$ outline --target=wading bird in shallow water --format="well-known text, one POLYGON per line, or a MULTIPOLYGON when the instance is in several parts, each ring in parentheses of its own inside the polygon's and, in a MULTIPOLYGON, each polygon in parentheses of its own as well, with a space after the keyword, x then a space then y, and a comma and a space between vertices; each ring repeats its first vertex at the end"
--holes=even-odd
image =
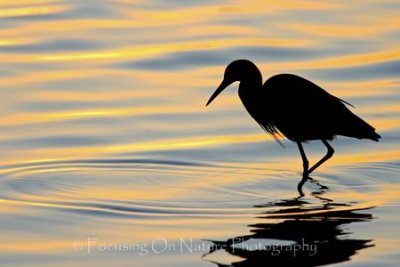
POLYGON ((250 61, 241 59, 234 61, 228 65, 225 71, 223 81, 208 101, 206 107, 228 86, 236 81, 240 82, 239 87, 239 96, 246 109, 256 122, 279 142, 278 136, 282 134, 289 139, 297 143, 303 162, 303 178, 299 185, 299 192, 310 174, 333 155, 334 149, 329 145, 328 141, 339 135, 361 139, 370 139, 376 141, 380 138, 373 127, 351 112, 346 106, 350 104, 330 94, 317 85, 306 79, 292 74, 279 74, 271 77, 262 85, 262 76, 256 65, 250 61), (327 154, 309 169, 309 163, 303 148, 302 143, 311 140, 320 140, 327 148, 327 154))

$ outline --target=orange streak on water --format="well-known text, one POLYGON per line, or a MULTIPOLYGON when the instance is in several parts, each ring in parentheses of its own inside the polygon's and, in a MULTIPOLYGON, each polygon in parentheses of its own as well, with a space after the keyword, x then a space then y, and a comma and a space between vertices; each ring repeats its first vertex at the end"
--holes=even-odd
POLYGON ((400 50, 396 49, 388 49, 387 51, 379 52, 370 52, 357 54, 338 56, 330 56, 328 55, 319 59, 313 59, 301 61, 281 62, 271 62, 267 64, 260 64, 260 68, 267 70, 272 68, 276 72, 287 72, 288 69, 294 69, 298 70, 307 69, 325 69, 329 70, 330 68, 337 69, 345 69, 349 67, 352 67, 377 64, 400 59, 400 50))
POLYGON ((33 39, 25 38, 16 38, 12 39, 1 39, 0 42, 0 47, 3 46, 21 45, 25 45, 34 43, 33 39))
POLYGON ((228 40, 223 39, 219 40, 214 40, 213 42, 205 41, 190 41, 174 43, 169 43, 154 45, 139 46, 123 48, 119 48, 118 50, 95 52, 84 52, 64 54, 55 54, 49 55, 31 56, 31 59, 35 61, 61 61, 84 60, 107 60, 123 58, 125 59, 132 58, 138 59, 148 57, 154 57, 158 55, 179 52, 199 50, 209 50, 226 48, 249 44, 266 45, 296 46, 299 46, 310 42, 308 41, 301 41, 294 42, 286 40, 256 39, 232 39, 228 40))
POLYGON ((52 239, 46 238, 46 240, 40 240, 36 239, 32 240, 28 237, 22 238, 20 239, 15 237, 11 240, 3 240, 2 244, 0 244, 0 250, 6 253, 21 253, 21 251, 28 253, 38 253, 61 252, 70 251, 73 249, 73 245, 76 240, 69 240, 65 238, 61 239, 52 239))
MULTIPOLYGON (((289 10, 293 9, 300 10, 333 10, 337 9, 341 7, 341 5, 337 3, 324 2, 318 1, 309 1, 301 0, 303 1, 289 0, 285 0, 281 1, 277 0, 268 1, 256 0, 251 3, 252 8, 250 9, 252 13, 262 13, 266 11, 270 11, 277 12, 280 10, 289 10)), ((246 7, 250 2, 243 0, 238 1, 238 5, 246 7)))
POLYGON ((30 1, 24 0, 0 0, 0 4, 4 7, 14 7, 19 6, 24 7, 28 5, 34 6, 35 5, 42 5, 55 4, 59 2, 59 0, 28 0, 30 1))
MULTIPOLYGON (((117 94, 107 91, 94 92, 68 91, 45 91, 45 90, 38 92, 28 92, 26 98, 32 101, 52 101, 57 102, 72 101, 97 102, 123 100, 129 98, 135 99, 142 98, 150 98, 146 90, 132 90, 132 88, 127 88, 125 89, 121 88, 117 94)), ((156 96, 160 96, 174 93, 171 89, 160 89, 154 88, 151 93, 156 96)))
POLYGON ((6 126, 22 124, 33 123, 50 122, 67 120, 89 118, 100 117, 107 117, 143 115, 158 114, 166 112, 171 113, 179 113, 183 110, 177 109, 173 106, 167 107, 169 106, 162 107, 152 106, 150 107, 137 107, 119 108, 115 108, 96 110, 85 110, 77 111, 79 110, 60 112, 33 113, 25 114, 23 113, 9 116, 4 118, 1 122, 0 125, 6 126))
POLYGON ((47 15, 48 14, 58 13, 65 10, 65 7, 57 6, 47 6, 41 5, 43 6, 20 7, 14 8, 8 8, 0 9, 0 18, 20 17, 29 16, 47 15))
POLYGON ((97 76, 107 73, 106 71, 102 70, 72 70, 68 71, 53 71, 34 73, 28 73, 24 75, 14 76, 2 78, 0 81, 0 86, 6 87, 11 86, 15 86, 19 85, 36 83, 43 82, 58 81, 70 79, 82 78, 86 78, 90 77, 97 76))

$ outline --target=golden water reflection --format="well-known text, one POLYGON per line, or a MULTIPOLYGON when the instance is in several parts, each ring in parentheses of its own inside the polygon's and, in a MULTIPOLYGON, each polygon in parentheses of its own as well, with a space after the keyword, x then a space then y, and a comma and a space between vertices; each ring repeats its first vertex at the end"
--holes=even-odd
MULTIPOLYGON (((75 241, 83 242, 83 249, 89 236, 106 243, 148 242, 161 236, 175 241, 184 238, 199 240, 221 240, 252 234, 249 225, 261 223, 260 212, 275 213, 280 206, 256 207, 266 203, 277 203, 283 199, 293 199, 300 176, 301 162, 296 145, 284 140, 282 147, 260 129, 247 114, 237 96, 237 83, 224 92, 214 105, 205 108, 205 103, 222 78, 225 65, 237 58, 249 58, 258 64, 265 80, 276 73, 289 72, 304 76, 355 106, 352 111, 373 125, 383 139, 378 143, 339 137, 333 143, 336 154, 312 177, 330 188, 321 196, 346 205, 333 207, 335 212, 368 213, 373 217, 367 222, 342 224, 351 228, 349 239, 373 240, 374 247, 360 250, 345 264, 363 266, 397 261, 399 188, 397 181, 400 155, 399 128, 399 34, 398 1, 336 1, 324 2, 311 0, 259 1, 141 1, 115 0, 95 1, 36 0, 28 1, 0 1, 0 111, 2 115, 0 122, 0 229, 2 236, 0 262, 15 266, 43 266, 56 259, 62 265, 86 266, 89 260, 97 265, 129 265, 200 266, 203 253, 172 253, 140 258, 136 253, 80 253, 72 248, 75 241)), ((304 188, 310 217, 320 212, 324 200, 315 197, 316 185, 308 182, 304 188)), ((312 163, 325 151, 320 142, 311 142, 304 147, 312 163)), ((278 226, 285 218, 269 218, 267 222, 278 226)))

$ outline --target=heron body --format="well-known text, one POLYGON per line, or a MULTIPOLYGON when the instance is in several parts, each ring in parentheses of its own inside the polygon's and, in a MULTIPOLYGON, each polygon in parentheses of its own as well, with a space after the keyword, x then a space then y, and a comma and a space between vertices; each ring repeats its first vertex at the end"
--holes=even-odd
POLYGON ((207 104, 211 103, 218 94, 233 82, 239 81, 239 96, 247 111, 260 126, 278 140, 279 135, 283 135, 289 139, 297 143, 303 160, 303 180, 314 170, 333 155, 333 149, 327 141, 339 135, 361 139, 370 139, 376 141, 380 138, 374 128, 350 111, 347 107, 348 103, 330 94, 314 83, 304 78, 291 74, 279 74, 271 77, 262 85, 262 75, 255 64, 247 60, 235 60, 226 67, 223 81, 211 97, 207 104), (311 140, 321 140, 328 149, 327 155, 309 169, 308 161, 303 149, 302 143, 311 140))

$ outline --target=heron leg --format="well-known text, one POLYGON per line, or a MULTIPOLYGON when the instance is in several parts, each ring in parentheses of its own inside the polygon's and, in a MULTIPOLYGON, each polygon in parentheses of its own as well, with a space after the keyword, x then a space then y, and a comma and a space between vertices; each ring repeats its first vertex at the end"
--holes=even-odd
POLYGON ((308 172, 309 162, 307 158, 304 150, 302 145, 300 141, 297 141, 297 144, 302 158, 303 164, 303 175, 302 179, 299 183, 297 187, 300 197, 303 197, 304 195, 302 188, 308 177, 308 172))
POLYGON ((308 172, 309 162, 307 158, 304 150, 302 145, 300 141, 297 141, 297 144, 302 158, 303 164, 303 178, 307 176, 308 172))
POLYGON ((307 171, 306 175, 308 175, 314 171, 317 168, 330 158, 331 158, 334 153, 334 150, 325 139, 320 139, 327 148, 327 154, 320 160, 307 171))

